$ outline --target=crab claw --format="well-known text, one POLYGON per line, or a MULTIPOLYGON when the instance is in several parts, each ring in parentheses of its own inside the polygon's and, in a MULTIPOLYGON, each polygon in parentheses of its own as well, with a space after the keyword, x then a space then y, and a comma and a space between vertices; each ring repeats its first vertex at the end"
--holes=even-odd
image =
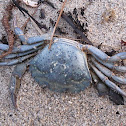
POLYGON ((14 70, 11 77, 10 84, 10 90, 11 98, 14 108, 17 109, 17 105, 16 102, 18 92, 20 87, 21 79, 26 70, 26 64, 18 64, 14 69, 14 70))
POLYGON ((33 7, 38 7, 38 2, 37 2, 30 0, 21 0, 27 5, 33 7))

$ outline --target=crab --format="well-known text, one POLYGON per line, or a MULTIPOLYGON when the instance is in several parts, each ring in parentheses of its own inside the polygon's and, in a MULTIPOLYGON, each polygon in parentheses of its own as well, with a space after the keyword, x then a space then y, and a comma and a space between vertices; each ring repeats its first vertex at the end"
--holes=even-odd
MULTIPOLYGON (((22 42, 26 42, 28 44, 18 46, 13 48, 12 54, 6 56, 0 60, 0 66, 7 66, 16 65, 12 74, 10 81, 10 89, 11 99, 13 104, 15 108, 17 108, 16 101, 17 94, 20 87, 21 79, 25 72, 27 67, 28 66, 32 76, 39 85, 43 87, 47 87, 51 90, 55 92, 65 92, 78 93, 86 89, 92 82, 92 78, 96 82, 101 84, 101 82, 108 86, 110 88, 117 92, 126 98, 126 92, 119 88, 116 84, 109 80, 109 79, 113 80, 118 83, 122 84, 126 84, 126 79, 116 76, 110 69, 125 73, 126 73, 126 66, 118 66, 114 63, 126 59, 126 52, 122 52, 114 55, 115 56, 110 57, 106 54, 97 48, 91 45, 84 45, 76 41, 64 38, 58 38, 54 37, 53 42, 50 50, 49 45, 50 35, 46 34, 39 36, 31 37, 26 40, 23 31, 14 23, 15 34, 17 35, 22 42), (87 52, 90 56, 90 63, 88 63, 87 58, 87 52), (95 73, 89 72, 88 64, 94 72, 95 73), (42 47, 46 44, 48 44, 44 47, 42 47), (35 52, 39 52, 38 54, 35 52), (96 74, 98 77, 97 79, 96 74)), ((7 51, 9 48, 9 46, 5 44, 0 44, 0 52, 7 51)), ((102 86, 98 89, 102 92, 105 88, 105 86, 102 86)))

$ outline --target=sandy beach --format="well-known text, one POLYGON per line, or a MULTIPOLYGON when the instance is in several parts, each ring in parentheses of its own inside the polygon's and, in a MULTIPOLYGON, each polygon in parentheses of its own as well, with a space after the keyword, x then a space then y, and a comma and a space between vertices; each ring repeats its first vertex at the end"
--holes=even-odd
MULTIPOLYGON (((96 89, 92 85, 85 90, 77 94, 61 93, 63 94, 53 92, 46 88, 42 89, 34 80, 31 76, 29 71, 26 72, 22 79, 21 83, 21 87, 18 94, 17 99, 18 110, 15 110, 13 107, 9 92, 9 83, 10 79, 14 66, 2 66, 0 69, 0 126, 126 126, 126 98, 125 101, 125 105, 116 105, 111 101, 110 101, 108 96, 103 97, 99 97, 96 89)), ((88 24, 87 29, 88 29, 87 36, 88 38, 96 47, 102 43, 101 48, 102 51, 108 51, 115 50, 117 54, 119 52, 126 51, 126 47, 121 45, 121 40, 126 41, 126 0, 117 0, 119 1, 111 0, 69 0, 66 4, 64 10, 67 13, 69 10, 72 14, 75 7, 78 12, 80 21, 88 24), (113 19, 110 21, 103 17, 103 14, 108 10, 113 10, 114 14, 113 19), (86 8, 84 12, 84 16, 81 15, 80 10, 82 8, 86 8)), ((49 28, 53 26, 50 23, 50 18, 56 22, 58 15, 57 13, 60 9, 63 3, 58 0, 49 0, 54 4, 57 9, 53 9, 53 8, 47 4, 41 4, 38 9, 38 10, 34 16, 35 19, 44 24, 49 28), (45 19, 40 19, 40 12, 41 8, 45 10, 45 19)), ((64 37, 68 38, 77 39, 77 35, 71 27, 65 20, 61 18, 58 26, 68 34, 62 35, 57 32, 54 34, 64 37)), ((12 18, 10 22, 13 31, 13 17, 17 14, 18 26, 20 27, 24 24, 28 17, 24 17, 22 13, 15 7, 12 14, 12 18)), ((36 30, 31 21, 29 21, 25 30, 25 34, 26 38, 33 36, 40 35, 40 33, 36 30)), ((10 0, 0 0, 0 20, 2 19, 5 9, 7 5, 10 0)), ((7 36, 4 28, 0 21, 0 41, 3 35, 7 36)), ((31 15, 34 12, 35 8, 29 7, 22 3, 21 6, 27 9, 31 15)), ((120 88, 126 92, 126 85, 120 85, 120 88)), ((19 41, 17 38, 15 45, 19 43, 19 41)), ((42 33, 44 34, 46 30, 42 29, 42 33)), ((121 76, 126 77, 126 74, 121 74, 121 76)))

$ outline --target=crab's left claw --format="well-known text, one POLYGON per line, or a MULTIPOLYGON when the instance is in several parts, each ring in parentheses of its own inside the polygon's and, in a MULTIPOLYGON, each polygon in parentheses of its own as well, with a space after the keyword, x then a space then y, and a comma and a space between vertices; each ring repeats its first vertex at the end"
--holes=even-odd
POLYGON ((14 69, 14 70, 11 77, 10 84, 10 89, 11 99, 15 109, 17 109, 16 99, 18 91, 19 91, 21 79, 26 70, 26 66, 28 65, 25 64, 18 64, 14 69))

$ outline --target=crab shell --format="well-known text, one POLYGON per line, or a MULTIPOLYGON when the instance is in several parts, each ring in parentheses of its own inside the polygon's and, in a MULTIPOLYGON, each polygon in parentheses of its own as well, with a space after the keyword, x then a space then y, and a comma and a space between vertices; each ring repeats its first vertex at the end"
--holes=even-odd
POLYGON ((29 70, 31 71, 32 76, 39 85, 48 87, 51 90, 57 92, 63 92, 68 91, 73 93, 77 93, 83 90, 89 86, 91 82, 91 78, 88 67, 86 54, 73 45, 71 45, 68 43, 64 43, 61 40, 56 42, 52 45, 50 50, 48 49, 48 45, 30 62, 30 66, 29 70))

